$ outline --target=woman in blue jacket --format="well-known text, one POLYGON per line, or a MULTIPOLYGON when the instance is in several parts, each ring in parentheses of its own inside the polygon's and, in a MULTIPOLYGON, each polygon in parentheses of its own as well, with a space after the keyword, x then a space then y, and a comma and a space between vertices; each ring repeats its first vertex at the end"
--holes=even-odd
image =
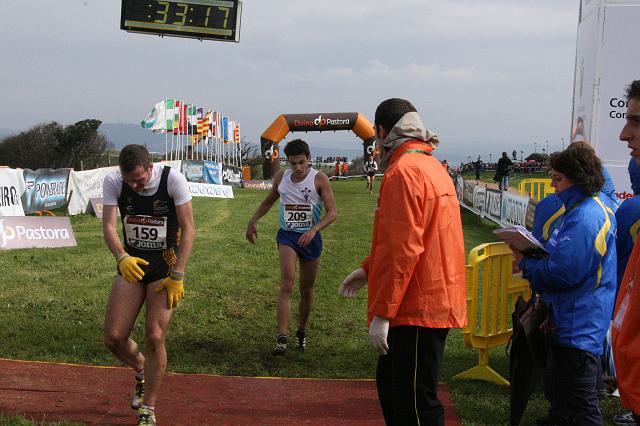
POLYGON ((545 396, 550 403, 549 414, 537 424, 562 424, 601 425, 603 421, 597 397, 597 379, 604 338, 611 318, 616 288, 616 270, 615 217, 597 195, 604 183, 601 163, 591 146, 583 142, 576 142, 564 151, 551 154, 550 161, 552 185, 565 208, 558 224, 544 245, 551 255, 542 259, 527 257, 514 250, 514 254, 523 272, 523 277, 529 280, 532 291, 539 292, 550 306, 555 326, 545 382, 545 396))

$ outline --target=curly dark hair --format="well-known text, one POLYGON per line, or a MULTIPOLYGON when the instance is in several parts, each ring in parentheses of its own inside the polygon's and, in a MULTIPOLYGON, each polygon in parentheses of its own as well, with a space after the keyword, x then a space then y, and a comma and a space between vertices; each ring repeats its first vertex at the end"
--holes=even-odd
POLYGON ((636 99, 636 100, 640 100, 640 80, 635 80, 627 87, 626 92, 626 96, 627 100, 636 99))
POLYGON ((600 191, 604 185, 604 179, 601 160, 597 156, 594 150, 588 143, 580 141, 572 143, 566 150, 551 154, 549 161, 550 167, 554 170, 563 174, 572 182, 589 195, 594 195, 600 191))

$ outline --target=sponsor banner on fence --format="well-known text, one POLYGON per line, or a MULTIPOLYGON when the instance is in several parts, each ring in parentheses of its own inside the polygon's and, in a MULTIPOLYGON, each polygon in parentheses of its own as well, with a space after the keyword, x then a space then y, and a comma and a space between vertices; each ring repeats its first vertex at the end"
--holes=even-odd
POLYGON ((7 250, 11 249, 40 248, 71 247, 77 245, 73 231, 68 217, 46 217, 29 216, 25 217, 4 217, 0 218, 0 249, 7 250))
POLYGON ((526 226, 527 207, 529 202, 529 198, 511 194, 509 192, 505 191, 502 196, 501 217, 501 222, 510 224, 526 226))
POLYGON ((216 162, 206 161, 204 163, 204 177, 205 183, 220 185, 222 184, 221 171, 220 163, 216 162))
POLYGON ((66 198, 70 169, 38 169, 36 170, 24 169, 23 174, 25 185, 25 191, 22 197, 22 204, 25 214, 31 213, 44 210, 51 210, 63 206, 66 202, 66 198))
POLYGON ((87 213, 90 199, 95 198, 101 198, 103 195, 103 182, 105 177, 113 171, 118 169, 118 166, 114 166, 82 171, 71 171, 69 179, 69 188, 70 198, 68 208, 68 214, 72 215, 87 213))
POLYGON ((457 195, 459 202, 463 202, 463 195, 464 181, 462 177, 463 176, 457 176, 455 182, 455 187, 457 195))
POLYGON ((492 218, 499 221, 501 217, 501 205, 502 195, 503 191, 486 188, 486 213, 492 218))
POLYGON ((533 198, 529 198, 529 200, 526 213, 525 223, 525 227, 531 230, 533 227, 535 212, 536 209, 539 202, 539 201, 533 198))
POLYGON ((190 182, 189 183, 189 191, 193 197, 203 197, 226 198, 234 198, 232 186, 224 185, 219 185, 190 182))
POLYGON ((242 172, 240 168, 232 166, 222 165, 222 183, 225 185, 230 185, 240 187, 242 183, 242 172))
POLYGON ((482 217, 486 211, 486 188, 482 186, 477 185, 474 189, 473 194, 473 208, 479 211, 482 217))
POLYGON ((24 216, 24 211, 22 205, 22 196, 25 189, 25 184, 22 171, 8 168, 0 168, 0 217, 5 216, 24 216))
POLYGON ((204 183, 204 160, 182 160, 181 172, 186 178, 188 182, 204 183))
POLYGON ((474 189, 476 185, 472 182, 464 182, 462 201, 465 204, 470 207, 473 207, 473 195, 474 189))
POLYGON ((271 190, 273 184, 271 180, 244 180, 243 183, 243 187, 245 188, 254 189, 267 190, 271 190))

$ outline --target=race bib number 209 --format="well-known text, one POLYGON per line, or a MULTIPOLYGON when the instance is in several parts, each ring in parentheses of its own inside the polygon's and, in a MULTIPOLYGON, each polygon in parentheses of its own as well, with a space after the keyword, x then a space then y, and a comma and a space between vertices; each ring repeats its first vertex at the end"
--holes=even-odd
POLYGON ((284 207, 284 221, 287 230, 296 230, 307 229, 312 226, 312 216, 311 205, 305 204, 286 204, 284 207))
POLYGON ((131 216, 127 215, 124 221, 124 228, 127 244, 132 247, 144 250, 161 250, 167 248, 166 240, 167 232, 167 217, 159 217, 135 215, 131 216))

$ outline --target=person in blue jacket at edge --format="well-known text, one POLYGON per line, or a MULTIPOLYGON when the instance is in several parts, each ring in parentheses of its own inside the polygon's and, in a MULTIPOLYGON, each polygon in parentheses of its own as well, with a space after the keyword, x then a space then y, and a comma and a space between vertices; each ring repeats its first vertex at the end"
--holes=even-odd
POLYGON ((640 228, 640 188, 640 165, 639 167, 633 157, 629 163, 628 170, 632 189, 634 196, 623 201, 615 215, 618 227, 616 243, 618 261, 617 274, 617 285, 619 286, 631 253, 634 244, 635 244, 640 228))
POLYGON ((538 420, 537 424, 564 424, 601 425, 603 421, 598 401, 597 384, 604 339, 612 315, 616 285, 616 252, 615 239, 616 225, 615 216, 598 195, 604 184, 602 166, 592 147, 583 142, 575 142, 563 151, 552 154, 550 160, 552 185, 565 210, 544 246, 551 255, 541 259, 527 257, 512 247, 513 253, 525 279, 529 280, 532 291, 541 293, 543 299, 549 304, 555 326, 544 381, 544 394, 549 403, 548 415, 538 420))

